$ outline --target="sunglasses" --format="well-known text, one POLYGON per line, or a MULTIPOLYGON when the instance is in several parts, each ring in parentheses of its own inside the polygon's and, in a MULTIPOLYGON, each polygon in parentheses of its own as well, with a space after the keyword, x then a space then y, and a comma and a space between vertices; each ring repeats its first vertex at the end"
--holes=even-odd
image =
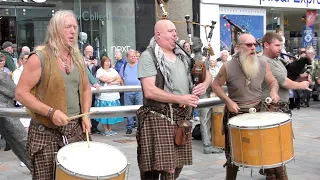
POLYGON ((241 43, 239 44, 244 44, 245 45, 249 48, 251 48, 253 46, 257 47, 259 45, 256 43, 241 43))

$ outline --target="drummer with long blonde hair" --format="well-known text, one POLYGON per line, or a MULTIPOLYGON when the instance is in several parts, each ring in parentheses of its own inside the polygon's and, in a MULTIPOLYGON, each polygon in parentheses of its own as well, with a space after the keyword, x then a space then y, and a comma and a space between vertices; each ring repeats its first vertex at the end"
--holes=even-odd
POLYGON ((84 132, 91 130, 91 124, 89 116, 85 116, 81 118, 69 121, 67 120, 68 116, 72 116, 90 112, 91 103, 91 88, 86 73, 84 62, 79 50, 77 41, 78 37, 78 26, 76 17, 72 11, 63 10, 56 12, 49 22, 47 36, 43 45, 30 55, 26 63, 16 90, 16 100, 23 104, 28 109, 28 113, 32 118, 29 130, 27 145, 31 163, 30 171, 33 179, 40 180, 54 180, 55 153, 63 146, 69 143, 85 140, 84 132))
POLYGON ((256 54, 256 46, 257 46, 255 38, 249 34, 243 34, 238 37, 236 46, 237 54, 234 55, 231 61, 226 62, 221 68, 213 83, 213 90, 219 98, 220 97, 226 104, 223 124, 225 135, 225 153, 227 161, 225 165, 226 167, 226 180, 235 180, 237 176, 238 166, 232 164, 231 160, 230 149, 231 148, 230 143, 229 131, 227 127, 228 120, 232 117, 244 113, 249 112, 249 108, 255 108, 258 112, 261 106, 262 90, 261 85, 264 80, 266 81, 270 90, 270 96, 275 103, 279 100, 278 91, 278 85, 276 80, 272 75, 269 65, 264 61, 259 61, 256 54), (228 97, 222 87, 226 83, 228 90, 228 97))

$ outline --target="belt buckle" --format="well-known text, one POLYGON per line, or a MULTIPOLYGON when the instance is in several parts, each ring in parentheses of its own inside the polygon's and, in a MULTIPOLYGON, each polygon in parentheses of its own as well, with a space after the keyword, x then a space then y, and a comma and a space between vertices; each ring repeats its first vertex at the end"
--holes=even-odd
POLYGON ((45 128, 44 126, 40 124, 38 127, 38 131, 42 132, 46 129, 45 128))

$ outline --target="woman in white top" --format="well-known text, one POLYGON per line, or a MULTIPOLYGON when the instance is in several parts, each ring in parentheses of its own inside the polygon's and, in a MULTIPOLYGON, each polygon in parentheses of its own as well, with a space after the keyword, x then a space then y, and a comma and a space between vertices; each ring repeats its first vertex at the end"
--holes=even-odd
MULTIPOLYGON (((101 59, 101 68, 97 70, 96 77, 97 78, 103 83, 102 87, 118 86, 121 85, 122 80, 120 76, 116 70, 112 68, 111 67, 111 61, 109 57, 107 56, 102 56, 101 59)), ((109 93, 99 93, 101 94, 95 96, 95 107, 121 106, 120 105, 120 96, 119 92, 113 92, 109 93)), ((118 133, 114 131, 112 131, 112 125, 123 121, 123 117, 113 117, 111 118, 100 118, 94 119, 99 122, 103 125, 105 131, 104 135, 107 136, 115 135, 118 133)))

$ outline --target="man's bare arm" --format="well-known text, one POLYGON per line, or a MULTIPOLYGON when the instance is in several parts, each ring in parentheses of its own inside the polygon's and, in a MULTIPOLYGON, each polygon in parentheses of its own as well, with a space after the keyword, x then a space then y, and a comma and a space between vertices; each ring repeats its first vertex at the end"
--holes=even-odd
POLYGON ((206 70, 206 77, 204 82, 203 82, 206 88, 208 88, 210 85, 212 81, 212 76, 209 70, 206 70))
POLYGON ((232 100, 227 96, 227 95, 222 87, 225 83, 227 78, 227 74, 226 69, 224 64, 220 69, 219 73, 217 75, 214 79, 212 86, 213 91, 219 98, 227 103, 228 102, 232 100))

